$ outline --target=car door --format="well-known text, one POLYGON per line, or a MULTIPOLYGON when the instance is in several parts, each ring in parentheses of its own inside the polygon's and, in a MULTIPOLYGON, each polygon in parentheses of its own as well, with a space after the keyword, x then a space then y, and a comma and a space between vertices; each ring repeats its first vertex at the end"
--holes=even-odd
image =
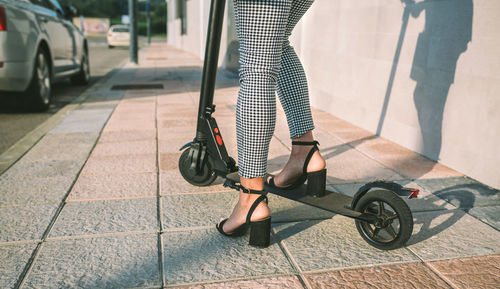
POLYGON ((77 49, 77 32, 75 27, 71 21, 71 19, 68 19, 65 14, 65 11, 57 0, 47 0, 51 3, 59 17, 60 22, 64 27, 64 32, 59 35, 61 39, 65 45, 64 52, 64 58, 68 61, 69 69, 73 68, 77 65, 76 61, 77 49))
POLYGON ((66 27, 61 19, 60 13, 52 3, 48 0, 29 0, 35 5, 33 9, 35 11, 37 20, 43 33, 45 33, 48 39, 53 61, 53 68, 56 75, 61 73, 68 69, 72 66, 72 62, 68 58, 67 39, 70 37, 65 37, 68 33, 66 27))

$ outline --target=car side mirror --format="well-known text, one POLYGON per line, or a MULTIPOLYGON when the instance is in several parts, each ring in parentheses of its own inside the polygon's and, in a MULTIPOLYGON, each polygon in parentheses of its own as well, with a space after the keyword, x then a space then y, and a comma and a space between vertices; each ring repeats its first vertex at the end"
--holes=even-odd
POLYGON ((68 5, 64 7, 65 13, 66 18, 70 20, 74 17, 77 16, 78 12, 78 11, 75 7, 71 5, 68 5))

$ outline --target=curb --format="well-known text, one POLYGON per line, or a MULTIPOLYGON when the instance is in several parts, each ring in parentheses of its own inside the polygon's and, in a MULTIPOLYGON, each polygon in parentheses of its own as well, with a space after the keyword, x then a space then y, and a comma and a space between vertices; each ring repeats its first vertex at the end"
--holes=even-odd
POLYGON ((62 108, 55 114, 27 134, 3 153, 0 156, 0 176, 5 172, 22 157, 48 132, 54 127, 70 112, 78 107, 94 92, 120 70, 128 63, 128 59, 125 59, 114 69, 109 72, 102 78, 82 92, 79 96, 70 103, 62 108))

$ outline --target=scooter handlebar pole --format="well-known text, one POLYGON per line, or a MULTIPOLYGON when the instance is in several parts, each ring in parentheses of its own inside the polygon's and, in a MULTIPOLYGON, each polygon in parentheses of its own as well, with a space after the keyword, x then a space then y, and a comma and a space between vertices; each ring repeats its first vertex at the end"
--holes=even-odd
POLYGON ((218 64, 218 60, 222 30, 224 19, 225 0, 212 0, 211 3, 210 14, 208 27, 205 53, 203 70, 200 97, 198 117, 203 119, 206 113, 206 108, 212 105, 213 101, 218 64))

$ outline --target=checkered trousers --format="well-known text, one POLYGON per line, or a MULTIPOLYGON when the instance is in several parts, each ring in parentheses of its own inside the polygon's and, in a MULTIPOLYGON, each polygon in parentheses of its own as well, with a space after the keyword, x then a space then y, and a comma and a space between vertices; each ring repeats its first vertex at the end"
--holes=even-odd
POLYGON ((288 39, 294 27, 303 15, 312 4, 314 0, 234 0, 236 27, 240 45, 240 88, 238 96, 236 111, 236 124, 238 155, 239 175, 246 178, 261 177, 266 175, 269 144, 274 131, 276 119, 276 92, 277 92, 287 118, 291 138, 298 137, 314 128, 310 107, 306 75, 299 59, 290 44, 288 39))

